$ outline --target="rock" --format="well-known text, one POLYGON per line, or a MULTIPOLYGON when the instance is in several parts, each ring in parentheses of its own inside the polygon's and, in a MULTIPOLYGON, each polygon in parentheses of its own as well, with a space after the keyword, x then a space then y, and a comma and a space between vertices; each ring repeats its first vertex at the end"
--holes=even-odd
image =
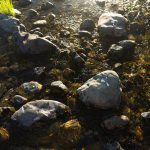
POLYGON ((18 6, 25 7, 29 5, 32 3, 32 0, 19 0, 18 4, 20 5, 18 6))
POLYGON ((45 27, 47 25, 47 21, 45 20, 40 20, 36 21, 33 23, 33 27, 45 27))
POLYGON ((128 60, 132 58, 133 58, 134 54, 134 50, 136 45, 135 41, 129 40, 125 40, 121 41, 117 44, 115 44, 111 45, 111 46, 108 51, 107 56, 110 60, 116 61, 125 60, 127 59, 128 60))
POLYGON ((127 116, 121 115, 123 116, 114 116, 105 120, 101 125, 102 125, 102 127, 106 128, 108 130, 112 130, 118 128, 122 128, 126 126, 129 122, 129 118, 127 116))
POLYGON ((46 68, 47 67, 35 67, 34 69, 34 73, 38 76, 42 75, 44 72, 46 68))
POLYGON ((61 82, 63 81, 55 81, 51 83, 51 92, 57 95, 59 95, 63 96, 67 94, 68 92, 68 88, 61 82))
POLYGON ((134 35, 137 35, 144 34, 146 30, 145 27, 140 24, 141 23, 136 22, 132 22, 131 24, 130 22, 130 33, 134 35))
POLYGON ((23 83, 21 86, 21 87, 25 92, 30 93, 37 93, 41 91, 43 87, 40 83, 34 81, 30 81, 30 82, 23 83))
POLYGON ((80 69, 77 67, 83 68, 83 67, 85 63, 84 59, 81 57, 80 56, 80 55, 76 53, 77 52, 73 50, 73 51, 70 52, 71 61, 71 65, 74 67, 80 69))
POLYGON ((65 30, 61 30, 59 35, 60 35, 61 38, 67 37, 67 39, 70 35, 70 32, 65 30))
POLYGON ((80 26, 80 30, 90 31, 88 32, 90 32, 94 30, 95 26, 95 25, 94 21, 90 19, 87 19, 83 21, 80 26))
POLYGON ((24 97, 19 95, 15 95, 12 99, 11 101, 15 108, 16 106, 17 108, 22 106, 23 105, 27 102, 27 98, 24 97))
POLYGON ((0 121, 3 121, 1 120, 9 118, 10 120, 9 116, 10 117, 15 111, 14 107, 0 107, 0 121))
POLYGON ((54 4, 50 2, 44 2, 41 6, 41 10, 46 10, 54 8, 54 4))
POLYGON ((146 112, 141 113, 142 118, 149 119, 150 119, 150 111, 146 112))
POLYGON ((16 17, 18 18, 21 17, 21 12, 19 10, 15 9, 13 9, 14 12, 16 17))
POLYGON ((29 127, 36 123, 37 122, 41 120, 42 121, 52 121, 57 120, 62 116, 66 114, 67 114, 68 107, 65 105, 59 102, 52 100, 37 100, 35 101, 29 102, 24 105, 17 111, 12 115, 11 119, 15 122, 20 126, 25 127, 29 127))
POLYGON ((84 30, 80 31, 79 32, 79 37, 86 37, 91 38, 91 36, 92 36, 90 32, 86 31, 82 31, 84 30))
POLYGON ((81 134, 81 126, 79 122, 77 121, 79 120, 73 119, 75 120, 70 120, 65 123, 61 125, 60 126, 60 127, 57 132, 57 136, 56 141, 57 139, 57 144, 61 147, 67 149, 72 149, 76 143, 80 140, 81 134))
POLYGON ((39 31, 40 33, 40 28, 38 27, 36 28, 35 28, 31 30, 30 31, 31 34, 34 34, 34 32, 39 31))
POLYGON ((7 141, 9 140, 9 134, 7 130, 1 127, 0 128, 0 144, 2 144, 7 141))
POLYGON ((103 145, 103 149, 106 150, 124 150, 120 144, 119 142, 115 141, 116 142, 111 142, 104 144, 103 145))
POLYGON ((49 21, 54 21, 56 17, 56 15, 52 13, 51 13, 45 18, 49 21))
POLYGON ((43 37, 43 33, 39 32, 40 31, 35 31, 34 34, 39 35, 41 37, 43 37))
POLYGON ((28 12, 27 16, 28 16, 29 19, 32 19, 37 17, 38 15, 39 17, 39 13, 35 10, 33 9, 29 9, 28 12))
POLYGON ((96 4, 101 7, 105 7, 106 1, 104 0, 96 0, 96 4))
MULTIPOLYGON (((21 24, 18 19, 14 17, 1 14, 0 15, 0 32, 2 30, 6 35, 6 33, 13 34, 11 33, 21 30, 19 29, 23 29, 20 27, 20 25, 21 24)), ((0 36, 1 38, 1 34, 0 36)))
POLYGON ((48 40, 43 37, 44 38, 37 36, 39 35, 33 34, 32 34, 25 32, 15 32, 13 35, 14 38, 16 43, 19 47, 19 50, 24 54, 32 54, 30 55, 37 54, 46 53, 46 52, 50 54, 51 56, 59 52, 60 51, 58 47, 54 44, 48 40))
POLYGON ((127 33, 126 30, 128 20, 120 14, 116 13, 115 13, 109 12, 111 13, 103 13, 100 17, 98 23, 98 30, 100 34, 104 36, 108 36, 112 37, 117 38, 121 37, 126 36, 127 33))
POLYGON ((111 70, 107 70, 105 71, 100 73, 90 79, 84 83, 81 87, 77 89, 78 99, 86 105, 88 106, 92 106, 97 108, 102 109, 118 108, 120 104, 121 92, 120 82, 119 77, 117 73, 111 70))

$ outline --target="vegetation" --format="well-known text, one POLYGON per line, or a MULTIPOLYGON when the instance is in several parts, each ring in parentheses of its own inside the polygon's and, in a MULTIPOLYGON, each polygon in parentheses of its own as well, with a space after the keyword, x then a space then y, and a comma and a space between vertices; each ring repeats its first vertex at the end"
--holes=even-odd
POLYGON ((11 0, 0 0, 0 12, 1 14, 5 14, 14 16, 15 14, 11 0))

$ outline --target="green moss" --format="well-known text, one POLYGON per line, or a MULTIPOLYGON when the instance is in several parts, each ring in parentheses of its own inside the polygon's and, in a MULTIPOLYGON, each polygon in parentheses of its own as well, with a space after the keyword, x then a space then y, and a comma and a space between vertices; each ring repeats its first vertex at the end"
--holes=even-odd
POLYGON ((0 0, 0 13, 3 14, 14 16, 15 14, 11 0, 0 0))

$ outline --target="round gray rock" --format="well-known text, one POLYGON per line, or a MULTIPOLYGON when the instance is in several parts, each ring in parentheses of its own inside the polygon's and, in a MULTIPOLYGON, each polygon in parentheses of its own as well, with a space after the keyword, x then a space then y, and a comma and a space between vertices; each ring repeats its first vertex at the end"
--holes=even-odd
POLYGON ((93 77, 84 83, 81 87, 77 89, 77 93, 79 97, 79 100, 85 104, 85 105, 89 106, 89 105, 97 108, 104 109, 114 108, 118 108, 120 103, 121 91, 120 82, 118 74, 115 71, 109 70, 102 72, 93 77))
POLYGON ((37 100, 35 101, 29 102, 24 105, 17 111, 12 115, 11 119, 16 122, 17 122, 19 126, 28 127, 29 127, 34 123, 41 120, 50 121, 55 120, 62 115, 64 115, 68 109, 68 107, 62 103, 52 100, 37 100))
POLYGON ((105 36, 116 37, 121 37, 126 35, 126 29, 128 20, 123 16, 121 14, 115 13, 109 12, 111 13, 103 13, 100 17, 98 23, 98 29, 100 34, 105 36))

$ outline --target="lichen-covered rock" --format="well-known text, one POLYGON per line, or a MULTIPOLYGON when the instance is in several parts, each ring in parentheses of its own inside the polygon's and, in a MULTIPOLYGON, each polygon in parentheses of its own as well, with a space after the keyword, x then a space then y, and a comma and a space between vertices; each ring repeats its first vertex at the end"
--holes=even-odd
POLYGON ((43 87, 40 83, 33 81, 29 81, 31 82, 26 82, 21 85, 21 88, 25 91, 23 92, 32 93, 34 94, 37 93, 41 91, 43 87))
POLYGON ((98 23, 98 29, 100 34, 104 36, 117 37, 121 37, 126 35, 126 29, 128 20, 123 16, 121 14, 115 13, 109 12, 111 13, 103 13, 100 17, 98 23))
POLYGON ((58 47, 50 41, 35 34, 31 34, 26 32, 15 32, 13 35, 16 43, 19 47, 21 52, 24 54, 32 54, 30 55, 37 54, 45 53, 47 52, 51 56, 59 52, 60 51, 58 47))
POLYGON ((98 74, 87 81, 79 88, 77 90, 78 97, 81 102, 88 106, 91 106, 102 109, 117 108, 119 107, 120 102, 121 90, 119 77, 117 73, 111 70, 107 70, 98 74))
POLYGON ((25 127, 29 127, 31 126, 37 122, 42 120, 43 121, 49 121, 49 122, 57 120, 59 117, 65 115, 67 113, 68 107, 62 103, 52 100, 37 100, 35 101, 29 102, 24 105, 17 111, 12 115, 11 119, 15 122, 20 126, 25 127))

